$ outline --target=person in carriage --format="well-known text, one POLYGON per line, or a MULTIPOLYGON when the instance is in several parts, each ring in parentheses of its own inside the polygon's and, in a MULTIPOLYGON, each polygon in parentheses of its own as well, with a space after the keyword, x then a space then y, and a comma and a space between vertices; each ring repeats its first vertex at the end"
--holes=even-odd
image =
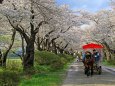
POLYGON ((92 56, 94 59, 96 65, 99 66, 99 62, 101 57, 101 55, 98 51, 97 52, 94 48, 92 56))
POLYGON ((97 70, 98 74, 101 74, 102 71, 100 70, 102 69, 100 65, 101 55, 99 52, 94 49, 93 52, 92 56, 94 60, 94 70, 97 70))

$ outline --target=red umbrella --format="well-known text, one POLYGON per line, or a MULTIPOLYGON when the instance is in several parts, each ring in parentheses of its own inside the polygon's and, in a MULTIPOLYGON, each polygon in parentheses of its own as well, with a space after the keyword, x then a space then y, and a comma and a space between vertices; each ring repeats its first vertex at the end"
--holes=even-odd
POLYGON ((95 49, 99 48, 103 48, 103 46, 99 44, 91 43, 87 44, 82 46, 83 49, 93 49, 91 48, 95 49))

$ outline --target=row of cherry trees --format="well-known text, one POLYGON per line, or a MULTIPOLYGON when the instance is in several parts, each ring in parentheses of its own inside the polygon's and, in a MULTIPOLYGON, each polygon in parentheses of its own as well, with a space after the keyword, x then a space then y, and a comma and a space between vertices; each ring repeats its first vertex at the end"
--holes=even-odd
POLYGON ((11 42, 9 46, 4 54, 3 59, 3 65, 5 66, 6 64, 7 56, 13 45, 17 33, 21 35, 20 36, 22 40, 22 49, 23 53, 21 57, 21 58, 23 62, 23 66, 24 70, 25 70, 34 66, 34 52, 36 47, 39 50, 45 50, 53 52, 57 54, 58 53, 62 53, 73 54, 77 49, 77 51, 81 49, 82 44, 89 42, 96 42, 101 44, 105 46, 104 51, 106 56, 109 61, 112 57, 111 49, 115 49, 115 35, 114 37, 115 31, 115 24, 114 17, 115 19, 114 0, 111 5, 113 9, 111 10, 102 10, 96 13, 92 13, 85 11, 79 11, 73 12, 69 10, 67 5, 57 6, 54 0, 4 0, 1 5, 0 8, 0 20, 3 24, 2 29, 6 31, 8 30, 12 31, 12 35, 11 42), (26 46, 26 52, 24 48, 24 47, 26 46))
MULTIPOLYGON (((7 65, 6 64, 7 56, 12 47, 13 46, 15 37, 17 32, 19 33, 22 39, 22 44, 23 56, 22 60, 23 62, 23 66, 24 70, 25 70, 34 66, 34 53, 35 47, 34 45, 36 44, 38 50, 46 50, 51 51, 57 54, 58 53, 63 53, 69 44, 70 45, 68 40, 64 38, 63 38, 62 34, 64 34, 68 31, 74 26, 75 26, 79 25, 80 21, 76 21, 78 17, 79 16, 74 15, 71 10, 70 11, 66 5, 61 6, 57 6, 54 1, 55 0, 4 0, 0 7, 0 13, 2 14, 1 21, 3 23, 9 23, 7 28, 6 26, 2 27, 5 29, 6 28, 12 29, 12 36, 11 43, 6 51, 3 56, 3 66, 7 65), (27 46, 26 47, 25 56, 24 53, 24 46, 27 46), (27 44, 25 45, 24 45, 24 41, 27 44)), ((71 39, 70 40, 71 42, 71 39)))

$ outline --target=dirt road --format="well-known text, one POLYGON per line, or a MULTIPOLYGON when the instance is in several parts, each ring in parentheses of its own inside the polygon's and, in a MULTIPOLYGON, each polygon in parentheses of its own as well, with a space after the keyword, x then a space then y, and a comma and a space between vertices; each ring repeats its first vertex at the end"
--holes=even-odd
POLYGON ((83 69, 84 68, 82 63, 80 62, 75 62, 70 66, 70 70, 69 68, 67 76, 62 86, 115 86, 115 75, 111 73, 110 73, 107 71, 103 70, 103 73, 100 75, 95 74, 91 77, 88 77, 84 74, 83 69))

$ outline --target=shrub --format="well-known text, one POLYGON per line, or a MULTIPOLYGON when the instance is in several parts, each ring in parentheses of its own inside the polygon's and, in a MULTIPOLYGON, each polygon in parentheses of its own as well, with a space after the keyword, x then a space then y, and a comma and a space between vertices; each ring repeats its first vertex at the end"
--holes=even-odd
POLYGON ((35 67, 29 67, 25 69, 24 69, 23 73, 26 75, 30 76, 36 73, 37 72, 35 67))
POLYGON ((54 71, 62 68, 63 68, 64 65, 62 61, 61 63, 61 59, 60 61, 55 61, 51 63, 53 64, 50 65, 52 69, 50 69, 54 71))
POLYGON ((65 64, 68 62, 67 59, 66 59, 63 57, 60 58, 62 63, 65 64))
POLYGON ((19 81, 20 79, 19 74, 15 73, 17 72, 12 72, 8 70, 4 70, 1 74, 0 72, 0 86, 18 86, 19 81))
POLYGON ((35 68, 36 72, 42 73, 49 72, 51 69, 51 67, 46 65, 36 65, 35 68))
POLYGON ((66 59, 59 56, 53 53, 46 51, 42 51, 40 52, 36 52, 35 55, 35 60, 38 65, 47 65, 48 67, 48 65, 52 68, 48 68, 52 70, 53 70, 62 68, 65 63, 67 62, 66 59))
POLYGON ((66 54, 58 54, 59 58, 60 56, 61 58, 64 63, 65 64, 72 61, 74 58, 73 56, 66 54))
POLYGON ((70 62, 74 59, 74 57, 70 55, 65 54, 67 61, 70 62))
POLYGON ((35 59, 38 64, 43 65, 49 65, 53 63, 51 62, 58 61, 60 57, 53 53, 45 51, 42 51, 35 54, 35 59), (36 58, 36 56, 37 56, 37 57, 36 58))

